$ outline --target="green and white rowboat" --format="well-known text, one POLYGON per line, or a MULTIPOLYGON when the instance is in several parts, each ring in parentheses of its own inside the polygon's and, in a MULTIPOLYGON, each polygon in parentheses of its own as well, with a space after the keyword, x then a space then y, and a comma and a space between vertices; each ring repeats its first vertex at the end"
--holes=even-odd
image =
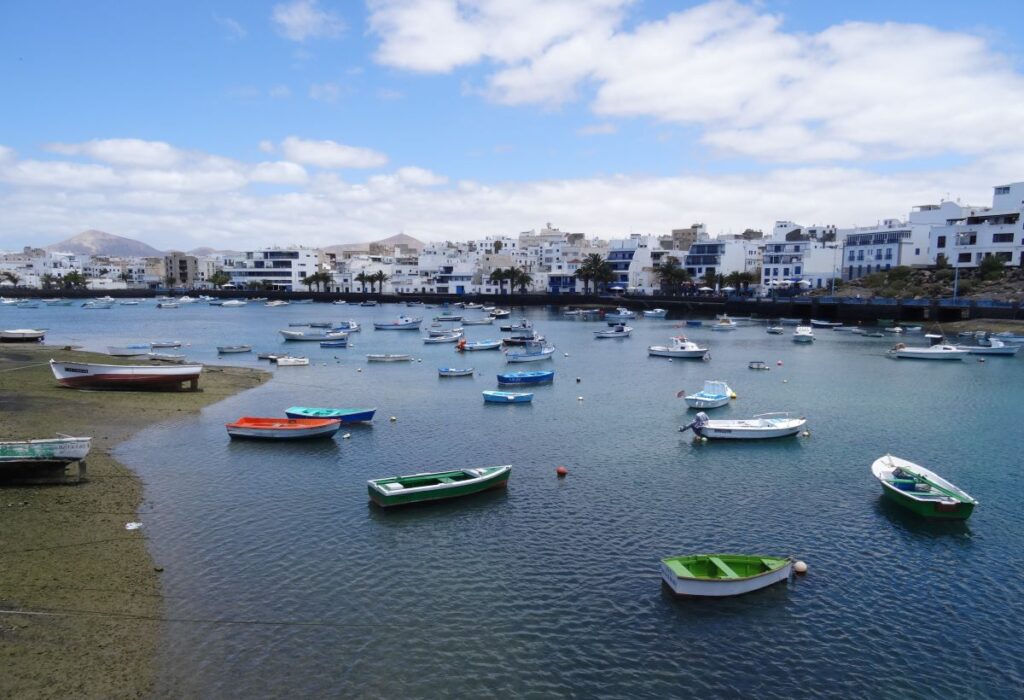
POLYGON ((676 596, 720 597, 740 595, 789 579, 794 562, 792 558, 734 554, 698 554, 670 557, 661 560, 661 572, 663 580, 676 596))
POLYGON ((385 478, 368 481, 368 491, 370 499, 378 505, 385 507, 452 498, 474 494, 493 488, 506 487, 512 465, 490 467, 472 468, 385 478))
POLYGON ((6 441, 0 442, 0 467, 54 464, 74 462, 85 458, 91 447, 91 437, 80 437, 63 436, 53 439, 6 441))
POLYGON ((872 463, 872 472, 882 485, 884 496, 921 516, 932 518, 964 520, 969 518, 977 504, 976 500, 961 489, 925 468, 909 461, 886 454, 872 463))

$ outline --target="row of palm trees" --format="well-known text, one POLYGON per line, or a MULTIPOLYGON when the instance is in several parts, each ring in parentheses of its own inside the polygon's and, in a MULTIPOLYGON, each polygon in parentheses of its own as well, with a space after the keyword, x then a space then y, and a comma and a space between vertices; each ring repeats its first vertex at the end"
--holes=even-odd
POLYGON ((312 291, 312 287, 315 285, 319 291, 322 291, 323 285, 331 283, 333 279, 332 275, 324 271, 319 271, 302 278, 301 283, 306 285, 309 290, 312 291))
MULTIPOLYGON (((656 264, 653 269, 659 280, 661 291, 666 294, 673 295, 682 293, 684 287, 694 287, 693 276, 687 269, 681 266, 679 260, 673 256, 667 256, 664 261, 656 264)), ((757 278, 753 273, 733 271, 728 275, 717 274, 713 271, 707 271, 701 279, 702 283, 709 287, 717 287, 731 286, 737 289, 747 289, 757 278)))
POLYGON ((584 294, 588 294, 590 290, 590 284, 593 283, 595 291, 599 288, 605 286, 611 282, 615 281, 615 274, 611 265, 599 254, 594 253, 587 256, 577 269, 574 276, 584 283, 584 294))
POLYGON ((524 269, 513 267, 507 269, 497 268, 492 271, 489 276, 488 281, 492 284, 498 285, 500 293, 504 293, 504 283, 508 281, 510 290, 518 287, 521 293, 526 293, 528 288, 533 282, 532 276, 524 269))
POLYGON ((391 277, 382 271, 368 274, 363 272, 358 273, 353 279, 361 285, 364 294, 368 283, 372 294, 373 293, 375 285, 379 285, 379 291, 383 292, 383 284, 391 277))

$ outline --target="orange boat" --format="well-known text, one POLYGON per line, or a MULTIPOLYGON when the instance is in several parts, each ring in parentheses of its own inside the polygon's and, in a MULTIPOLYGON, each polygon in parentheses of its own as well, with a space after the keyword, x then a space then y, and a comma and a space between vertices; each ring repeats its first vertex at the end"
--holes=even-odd
POLYGON ((243 417, 232 423, 226 424, 226 429, 231 438, 239 438, 281 440, 287 440, 331 437, 341 428, 341 421, 336 419, 301 419, 281 418, 243 417))

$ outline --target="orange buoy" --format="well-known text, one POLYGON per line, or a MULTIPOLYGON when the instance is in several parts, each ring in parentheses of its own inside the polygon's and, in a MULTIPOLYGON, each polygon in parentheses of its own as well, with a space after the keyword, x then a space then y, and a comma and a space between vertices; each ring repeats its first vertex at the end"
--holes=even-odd
POLYGON ((559 478, 563 478, 569 473, 567 468, 561 465, 556 468, 556 473, 559 478))

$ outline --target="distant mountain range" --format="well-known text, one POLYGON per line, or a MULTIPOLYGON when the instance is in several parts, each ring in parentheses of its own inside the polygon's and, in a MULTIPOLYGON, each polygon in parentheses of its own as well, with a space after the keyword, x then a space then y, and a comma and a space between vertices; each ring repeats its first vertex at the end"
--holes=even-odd
MULTIPOLYGON (((45 250, 51 252, 63 252, 84 255, 122 257, 145 257, 164 256, 164 252, 140 241, 96 230, 88 230, 70 238, 47 246, 45 250)), ((369 243, 344 244, 326 247, 324 251, 338 253, 351 250, 364 250, 374 243, 387 246, 404 245, 419 251, 425 246, 421 241, 405 234, 398 234, 385 239, 369 243)), ((188 251, 189 255, 203 256, 218 253, 240 254, 236 251, 223 250, 205 246, 188 251)))

